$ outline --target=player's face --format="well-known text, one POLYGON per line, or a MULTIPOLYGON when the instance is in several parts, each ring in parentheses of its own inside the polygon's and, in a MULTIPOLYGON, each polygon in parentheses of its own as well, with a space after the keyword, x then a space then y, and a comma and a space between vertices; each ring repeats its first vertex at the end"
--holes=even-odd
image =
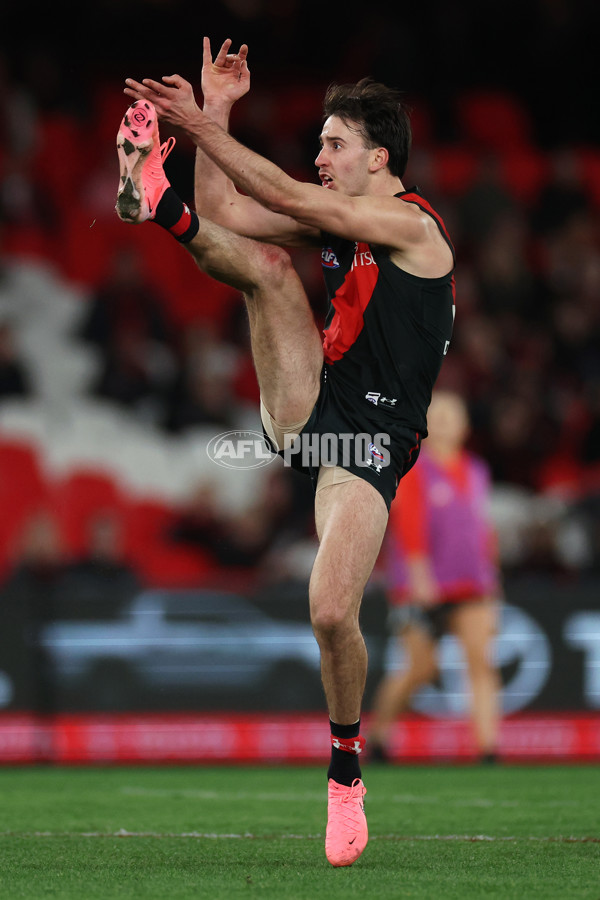
POLYGON ((324 188, 338 191, 353 196, 358 196, 367 193, 369 166, 373 152, 370 148, 365 147, 363 138, 355 127, 349 126, 336 116, 330 116, 325 122, 320 136, 321 150, 314 162, 319 170, 319 177, 324 188))

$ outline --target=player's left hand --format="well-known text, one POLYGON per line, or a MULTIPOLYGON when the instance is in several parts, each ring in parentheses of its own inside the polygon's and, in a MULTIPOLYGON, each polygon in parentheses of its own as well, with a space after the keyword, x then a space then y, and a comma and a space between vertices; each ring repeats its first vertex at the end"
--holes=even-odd
POLYGON ((163 76, 161 83, 150 79, 143 79, 141 83, 130 78, 126 79, 126 86, 123 93, 137 100, 149 100, 155 107, 160 119, 185 129, 188 124, 196 118, 203 115, 197 104, 191 84, 179 75, 175 74, 170 76, 163 76))
POLYGON ((203 44, 202 88, 205 107, 210 106, 224 105, 230 107, 250 90, 250 73, 247 63, 248 47, 245 43, 241 45, 238 53, 229 53, 232 43, 231 39, 225 39, 213 62, 210 42, 209 38, 205 36, 203 44))

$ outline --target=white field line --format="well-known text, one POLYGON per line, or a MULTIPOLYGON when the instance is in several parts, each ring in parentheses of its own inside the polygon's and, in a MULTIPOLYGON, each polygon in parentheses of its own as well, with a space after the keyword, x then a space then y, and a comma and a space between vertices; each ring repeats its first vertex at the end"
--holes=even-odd
POLYGON ((130 796, 154 798, 168 798, 179 797, 192 800, 219 800, 226 801, 255 799, 268 802, 274 801, 291 802, 296 802, 300 799, 319 801, 326 797, 326 791, 316 792, 318 791, 297 793, 285 792, 229 791, 200 790, 188 789, 152 789, 140 787, 123 787, 118 792, 130 796))
MULTIPOLYGON (((104 832, 40 831, 30 832, 8 831, 0 832, 0 837, 39 838, 151 838, 164 839, 168 838, 214 840, 324 840, 324 834, 295 834, 291 833, 271 834, 196 832, 134 832, 123 829, 113 832, 104 832)), ((371 841, 380 840, 394 842, 484 842, 488 843, 505 842, 521 843, 526 842, 557 843, 600 843, 600 836, 575 836, 559 835, 537 836, 507 836, 450 834, 444 835, 411 835, 383 834, 370 836, 371 841)))
MULTIPOLYGON (((129 796, 156 798, 180 797, 192 800, 213 800, 230 801, 256 799, 267 802, 296 802, 300 800, 322 801, 326 796, 325 791, 303 791, 299 793, 283 792, 229 791, 216 791, 189 789, 158 789, 130 786, 119 789, 119 793, 129 796)), ((519 801, 497 801, 487 798, 478 797, 453 799, 432 795, 397 794, 386 797, 384 801, 400 804, 431 805, 442 804, 446 807, 476 807, 485 808, 490 807, 513 808, 521 805, 519 801)), ((541 801, 527 803, 528 807, 556 807, 579 806, 577 801, 541 801)))

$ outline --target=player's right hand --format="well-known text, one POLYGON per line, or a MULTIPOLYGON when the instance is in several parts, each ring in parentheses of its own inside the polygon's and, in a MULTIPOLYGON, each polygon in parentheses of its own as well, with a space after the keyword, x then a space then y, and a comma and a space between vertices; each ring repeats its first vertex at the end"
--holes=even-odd
POLYGON ((160 119, 181 127, 185 130, 186 126, 193 121, 196 115, 202 115, 195 101, 192 85, 179 75, 163 76, 161 83, 150 79, 144 79, 140 82, 130 78, 126 79, 126 87, 123 92, 134 99, 145 99, 153 103, 160 119))
POLYGON ((213 62, 210 41, 208 37, 204 37, 203 49, 202 88, 205 107, 212 107, 222 105, 230 106, 246 94, 250 88, 250 73, 247 63, 248 48, 247 44, 242 44, 237 54, 228 52, 233 42, 228 38, 224 41, 213 62))

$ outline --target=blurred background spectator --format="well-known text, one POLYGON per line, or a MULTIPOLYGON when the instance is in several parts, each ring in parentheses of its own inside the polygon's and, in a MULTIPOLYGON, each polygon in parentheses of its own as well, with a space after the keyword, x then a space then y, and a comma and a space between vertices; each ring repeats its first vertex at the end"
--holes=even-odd
POLYGON ((142 255, 129 247, 115 248, 106 277, 90 298, 81 330, 82 339, 96 346, 101 354, 101 367, 97 384, 93 386, 94 393, 133 409, 155 421, 163 415, 168 390, 175 375, 174 344, 175 337, 168 315, 165 301, 157 295, 155 287, 145 271, 142 255))
POLYGON ((489 515, 490 474, 485 461, 463 449, 470 429, 466 407, 459 394, 434 390, 428 417, 428 437, 421 450, 420 465, 403 478, 391 510, 384 551, 387 591, 390 604, 388 627, 403 654, 401 664, 390 665, 375 694, 369 744, 371 761, 389 762, 388 744, 393 723, 406 711, 415 692, 436 679, 439 667, 439 645, 445 634, 453 634, 461 646, 466 662, 474 745, 482 762, 495 762, 499 739, 500 677, 495 664, 494 641, 499 629, 499 602, 502 592, 498 573, 496 541, 489 515))
POLYGON ((13 332, 9 324, 0 322, 0 398, 12 396, 27 396, 31 390, 26 369, 19 355, 18 349, 15 344, 13 332))
POLYGON ((53 674, 39 637, 45 625, 55 618, 62 599, 67 558, 57 519, 52 510, 41 507, 33 512, 25 524, 16 549, 14 562, 4 581, 0 598, 0 617, 2 640, 2 670, 8 674, 15 694, 7 699, 18 706, 49 712, 54 709, 55 695, 53 674))
POLYGON ((61 617, 100 619, 112 617, 122 611, 142 586, 142 581, 127 557, 125 543, 126 524, 118 511, 108 509, 99 509, 87 520, 85 533, 86 541, 82 555, 74 560, 66 567, 62 585, 61 617))

